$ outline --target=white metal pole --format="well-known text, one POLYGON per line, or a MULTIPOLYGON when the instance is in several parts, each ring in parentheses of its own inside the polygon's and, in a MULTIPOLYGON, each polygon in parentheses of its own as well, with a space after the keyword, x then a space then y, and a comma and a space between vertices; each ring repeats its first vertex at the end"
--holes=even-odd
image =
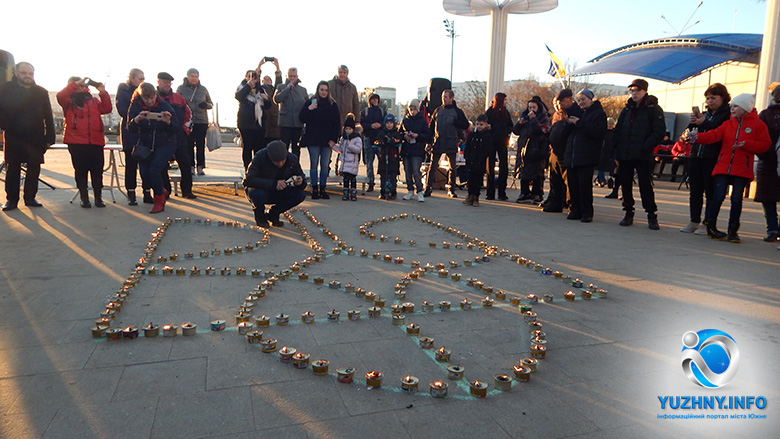
POLYGON ((504 83, 506 42, 507 36, 507 29, 508 13, 506 9, 499 7, 491 11, 492 22, 491 35, 491 47, 490 56, 489 73, 486 90, 486 106, 490 104, 495 93, 502 91, 504 83))
POLYGON ((767 107, 770 98, 768 87, 774 81, 780 81, 780 45, 778 45, 778 39, 780 39, 780 0, 767 0, 765 24, 759 68, 756 95, 756 108, 759 112, 767 107))

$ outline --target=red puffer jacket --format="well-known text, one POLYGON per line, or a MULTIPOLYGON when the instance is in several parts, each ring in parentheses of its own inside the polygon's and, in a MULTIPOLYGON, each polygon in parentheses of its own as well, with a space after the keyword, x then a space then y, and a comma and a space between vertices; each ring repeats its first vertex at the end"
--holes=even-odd
POLYGON ((740 120, 732 117, 717 128, 703 133, 698 134, 697 143, 706 144, 722 141, 722 146, 712 175, 734 175, 752 180, 754 178, 753 169, 754 154, 765 152, 771 146, 771 141, 767 127, 758 117, 757 113, 754 109, 740 120), (742 141, 746 143, 740 148, 732 148, 733 145, 742 141))
POLYGON ((71 82, 61 91, 57 95, 57 101, 63 109, 65 116, 64 143, 71 144, 105 145, 104 128, 101 115, 111 113, 112 106, 109 94, 105 91, 101 91, 98 98, 87 99, 80 108, 71 99, 75 93, 81 91, 76 82, 71 82))

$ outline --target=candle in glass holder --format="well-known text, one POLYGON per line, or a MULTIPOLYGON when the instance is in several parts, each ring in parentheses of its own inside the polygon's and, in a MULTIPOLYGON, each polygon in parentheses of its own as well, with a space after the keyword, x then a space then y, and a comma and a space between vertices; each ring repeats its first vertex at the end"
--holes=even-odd
POLYGON ((521 382, 526 382, 530 381, 531 372, 530 368, 522 364, 513 365, 513 369, 516 379, 521 382))

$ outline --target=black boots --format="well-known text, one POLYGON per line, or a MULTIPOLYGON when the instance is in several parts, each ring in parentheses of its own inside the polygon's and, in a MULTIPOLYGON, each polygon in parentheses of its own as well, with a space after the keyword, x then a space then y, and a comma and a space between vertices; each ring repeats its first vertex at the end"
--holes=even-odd
POLYGON ((144 189, 143 192, 143 203, 148 204, 153 204, 154 200, 151 193, 149 189, 144 189))
POLYGON ((330 198, 326 191, 326 189, 325 185, 320 185, 319 188, 319 198, 322 199, 328 199, 330 198))
POLYGON ((132 206, 136 206, 138 204, 136 196, 135 191, 131 191, 129 189, 127 193, 128 205, 132 206))
POLYGON ((99 208, 103 208, 107 205, 103 202, 102 197, 102 189, 95 189, 93 190, 94 194, 95 202, 95 207, 99 208))
POLYGON ((88 191, 86 187, 80 187, 78 188, 81 201, 80 206, 83 208, 91 208, 92 206, 89 199, 89 195, 88 191))
POLYGON ((649 229, 654 230, 659 230, 660 228, 658 221, 657 214, 655 213, 648 213, 647 217, 648 219, 648 225, 649 229))
MULTIPOLYGON (((716 220, 705 220, 704 223, 707 229, 707 234, 711 239, 720 240, 724 240, 727 236, 727 234, 720 231, 716 228, 716 220)), ((736 234, 736 230, 734 233, 736 234)))
POLYGON ((316 200, 320 198, 320 196, 319 187, 316 185, 312 185, 311 188, 311 198, 314 200, 316 200))
POLYGON ((739 225, 735 225, 737 226, 729 226, 728 228, 727 241, 733 243, 741 243, 741 241, 737 233, 738 229, 739 229, 739 225))
POLYGON ((619 225, 622 226, 631 226, 633 223, 634 216, 634 212, 632 211, 626 211, 624 218, 620 221, 619 225))

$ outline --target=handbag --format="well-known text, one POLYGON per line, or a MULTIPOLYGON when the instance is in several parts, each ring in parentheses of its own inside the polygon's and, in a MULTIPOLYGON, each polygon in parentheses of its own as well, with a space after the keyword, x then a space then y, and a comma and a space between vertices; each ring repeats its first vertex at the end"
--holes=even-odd
POLYGON ((209 124, 207 129, 206 136, 206 145, 209 151, 213 151, 222 147, 222 144, 220 128, 215 118, 215 120, 209 124))
POLYGON ((150 157, 154 150, 150 147, 142 143, 139 139, 138 141, 131 151, 131 156, 138 161, 144 161, 150 157))
POLYGON ((152 147, 143 144, 140 137, 134 146, 131 152, 131 156, 139 162, 147 160, 151 155, 154 151, 154 148, 156 133, 157 132, 153 131, 152 136, 152 147))

